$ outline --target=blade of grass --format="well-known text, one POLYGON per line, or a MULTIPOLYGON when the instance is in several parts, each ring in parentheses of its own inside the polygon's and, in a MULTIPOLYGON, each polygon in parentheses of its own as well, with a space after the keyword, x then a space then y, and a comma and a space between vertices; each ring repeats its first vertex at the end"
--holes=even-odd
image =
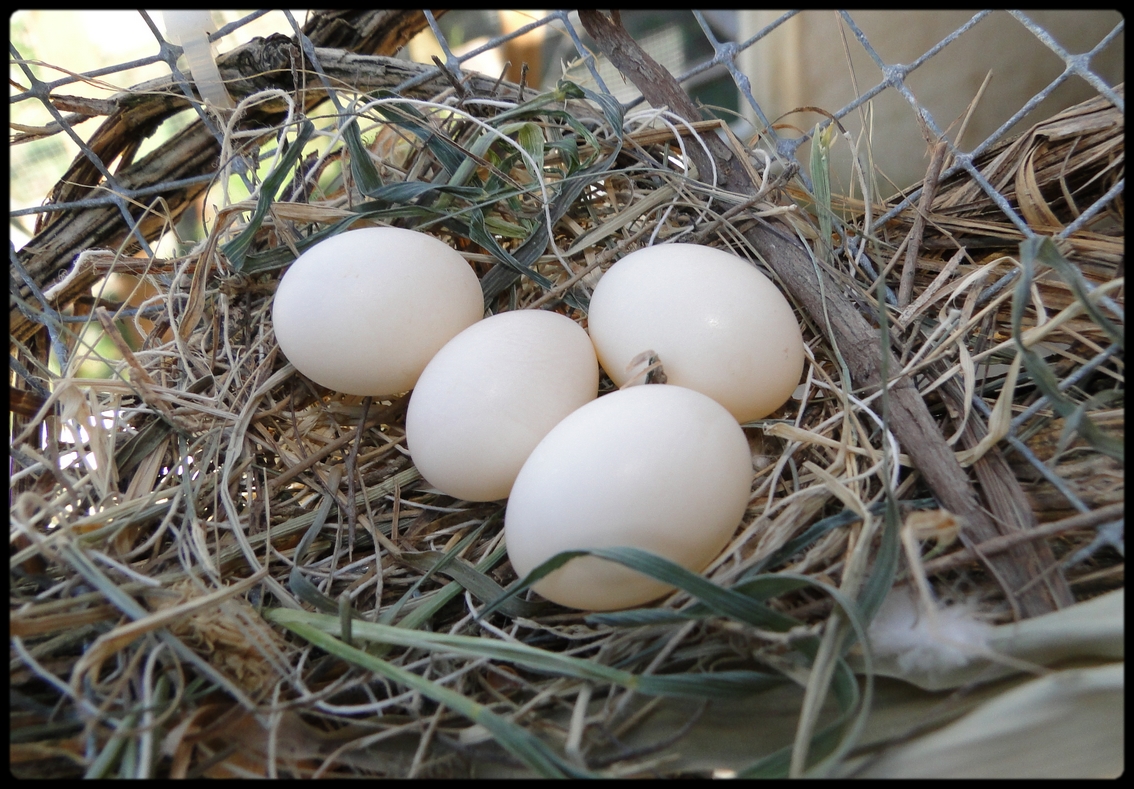
MULTIPOLYGON (((491 602, 504 594, 504 589, 490 577, 462 559, 454 557, 456 551, 445 553, 438 551, 404 552, 399 560, 426 574, 441 573, 456 581, 481 602, 491 602)), ((512 598, 503 603, 499 610, 507 616, 529 618, 538 614, 547 606, 512 598)))
MULTIPOLYGON (((420 139, 439 161, 448 176, 452 176, 466 159, 464 152, 447 137, 429 125, 429 119, 411 104, 399 101, 386 101, 375 106, 376 111, 393 124, 408 130, 420 139)), ((368 94, 377 99, 401 99, 398 95, 385 89, 368 94)))
MULTIPOLYGON (((428 601, 421 603, 396 624, 400 627, 417 630, 432 618, 440 608, 458 596, 465 589, 459 582, 453 581, 436 591, 431 593, 428 601)), ((502 543, 477 565, 476 569, 482 572, 488 572, 506 556, 506 546, 502 543)))
MULTIPOLYGON (((434 574, 444 569, 447 564, 458 556, 467 546, 473 542, 488 525, 500 517, 500 513, 495 513, 489 517, 478 527, 467 534, 449 551, 430 567, 426 569, 413 585, 392 605, 381 613, 377 622, 384 624, 392 624, 402 609, 413 597, 424 583, 430 579, 434 574)), ((416 623, 408 626, 412 629, 418 627, 416 623)), ((454 593, 443 602, 447 602, 456 594, 454 593)), ((491 556, 480 563, 484 564, 490 560, 491 556)), ((444 587, 441 592, 448 588, 444 587)))
MULTIPOLYGON (((294 554, 293 565, 289 575, 288 587, 297 598, 326 612, 337 612, 340 608, 335 601, 323 593, 302 574, 300 567, 313 540, 323 527, 329 514, 333 501, 333 496, 325 494, 316 513, 314 521, 302 538, 294 554)), ((332 490, 337 489, 341 472, 337 467, 332 470, 332 477, 327 486, 332 490)))
POLYGON ((671 586, 680 588, 696 598, 716 614, 729 617, 762 628, 779 631, 787 631, 802 624, 798 620, 765 607, 746 596, 720 586, 664 558, 640 549, 628 547, 563 551, 540 564, 518 583, 509 588, 506 593, 484 609, 480 615, 481 619, 498 608, 507 599, 520 593, 570 560, 579 556, 590 555, 616 562, 671 586))
POLYGON ((361 193, 368 196, 373 196, 383 185, 382 180, 362 141, 357 118, 353 118, 343 126, 342 130, 346 145, 350 155, 351 172, 361 193))
POLYGON ((1124 348, 1124 333, 1108 319, 1089 296, 1086 282, 1081 271, 1064 257, 1050 237, 1038 236, 1027 239, 1020 243, 1020 252, 1021 260, 1030 263, 1037 261, 1044 263, 1054 269, 1060 277, 1070 288, 1076 299, 1098 327, 1120 348, 1124 348))
MULTIPOLYGON (((873 687, 872 666, 867 649, 866 693, 860 696, 856 679, 841 656, 842 622, 849 624, 858 640, 865 640, 865 627, 854 602, 837 589, 802 575, 781 574, 774 579, 785 589, 792 584, 816 586, 831 595, 838 605, 838 617, 818 645, 811 639, 803 639, 792 646, 812 660, 812 672, 816 678, 814 688, 809 684, 801 717, 801 736, 806 736, 801 763, 799 739, 791 750, 790 772, 802 774, 808 752, 824 758, 818 769, 825 770, 852 747, 868 716, 873 687), (823 701, 832 685, 842 711, 840 718, 830 727, 814 733, 814 725, 823 701)), ((509 590, 505 596, 486 608, 480 616, 485 616, 509 596, 515 595, 578 556, 589 555, 613 561, 688 592, 714 613, 766 629, 785 631, 802 624, 793 618, 771 610, 735 590, 722 588, 666 559, 635 548, 621 547, 562 552, 542 563, 509 590)), ((749 582, 772 583, 762 577, 749 582)))
MULTIPOLYGON (((823 772, 831 767, 855 745, 869 715, 873 693, 873 672, 871 655, 865 644, 865 625, 858 606, 838 589, 809 577, 795 574, 782 574, 785 578, 814 586, 831 595, 841 616, 836 626, 829 626, 817 652, 811 652, 813 678, 805 692, 804 707, 801 711, 801 724, 811 715, 813 725, 800 728, 808 733, 802 756, 818 757, 819 762, 811 766, 809 774, 823 772), (854 674, 836 648, 839 643, 842 624, 849 624, 855 638, 864 642, 865 687, 861 694, 854 674), (813 733, 814 724, 830 687, 841 711, 837 720, 813 733), (812 689, 817 666, 829 666, 821 695, 812 689)), ((739 773, 738 777, 784 777, 795 772, 800 752, 799 739, 794 743, 760 760, 739 773)), ((814 643, 800 643, 798 649, 807 656, 814 643)), ((807 766, 806 760, 799 765, 800 775, 807 766)))
POLYGON ((816 213, 819 224, 820 234, 816 257, 825 262, 829 260, 831 252, 832 218, 830 180, 829 166, 830 162, 830 150, 837 128, 832 121, 825 130, 818 123, 813 131, 810 164, 816 213))

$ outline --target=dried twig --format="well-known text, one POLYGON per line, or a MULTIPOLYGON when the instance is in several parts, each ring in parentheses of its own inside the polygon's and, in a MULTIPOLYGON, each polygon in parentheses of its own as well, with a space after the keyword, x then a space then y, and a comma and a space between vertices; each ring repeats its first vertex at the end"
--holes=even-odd
POLYGON ((919 208, 907 240, 906 259, 902 269, 898 294, 898 306, 903 309, 909 304, 912 296, 917 260, 925 227, 926 216, 932 204, 941 170, 948 148, 947 142, 939 141, 934 148, 919 204, 919 208))

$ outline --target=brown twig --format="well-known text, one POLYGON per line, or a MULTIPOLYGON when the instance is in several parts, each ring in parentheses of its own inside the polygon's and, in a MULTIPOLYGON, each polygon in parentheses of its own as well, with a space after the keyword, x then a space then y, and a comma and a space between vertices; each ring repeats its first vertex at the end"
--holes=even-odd
POLYGON ((919 207, 909 234, 906 250, 906 257, 901 274, 898 295, 898 308, 905 308, 911 301, 918 257, 928 215, 935 195, 943 163, 949 147, 945 141, 940 141, 935 146, 919 202, 919 207))
MULTIPOLYGON (((1055 522, 1040 525, 1031 530, 994 538, 977 546, 981 554, 988 556, 1010 550, 1024 542, 1035 542, 1076 529, 1089 528, 1123 516, 1125 504, 1122 502, 1101 507, 1097 510, 1078 514, 1055 522)), ((948 555, 924 563, 924 570, 930 575, 954 569, 978 561, 974 551, 967 547, 948 555)))
POLYGON ((468 91, 457 77, 438 56, 433 55, 432 59, 434 63, 440 71, 442 75, 446 78, 462 100, 468 97, 468 91))

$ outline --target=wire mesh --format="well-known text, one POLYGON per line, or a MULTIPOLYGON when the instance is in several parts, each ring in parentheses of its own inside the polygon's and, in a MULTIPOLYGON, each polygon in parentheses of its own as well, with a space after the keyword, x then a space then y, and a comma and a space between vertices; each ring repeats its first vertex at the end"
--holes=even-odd
MULTIPOLYGON (((1086 51, 1071 52, 1049 31, 1020 11, 1007 12, 1034 37, 1034 43, 1054 53, 1064 65, 1056 77, 1034 94, 1018 96, 1019 105, 991 133, 966 150, 959 147, 928 107, 922 105, 907 83, 961 36, 977 37, 999 12, 982 11, 972 16, 908 63, 886 61, 850 12, 839 12, 839 19, 883 77, 840 108, 825 107, 833 121, 846 121, 860 108, 887 92, 898 95, 908 104, 910 115, 926 128, 934 140, 949 140, 953 163, 942 179, 964 169, 1026 235, 1029 231, 1026 222, 972 164, 972 160, 1017 129, 1043 102, 1076 77, 1124 111, 1124 98, 1113 89, 1124 77, 1112 60, 1122 58, 1124 22, 1116 13, 1114 21, 1101 12, 1087 23, 1079 11, 1080 19, 1056 18, 1063 32, 1070 26, 1089 27, 1087 35, 1103 33, 1086 51), (1105 75, 1095 71, 1092 64, 1105 55, 1109 59, 1105 75)), ((752 53, 789 22, 817 12, 786 12, 743 41, 736 40, 741 25, 734 19, 727 29, 715 31, 704 12, 692 11, 692 23, 677 18, 645 38, 645 46, 688 87, 709 71, 726 69, 744 106, 741 118, 724 116, 742 129, 752 127, 742 117, 750 114, 760 127, 760 141, 787 161, 799 164, 812 130, 790 137, 777 130, 754 93, 752 77, 737 64, 745 53, 752 53), (683 43, 696 28, 712 48, 711 55, 688 64, 683 43)), ((442 25, 427 11, 431 31, 449 69, 460 76, 463 66, 533 33, 543 33, 543 59, 551 61, 544 87, 555 82, 554 66, 566 64, 565 55, 581 64, 562 71, 572 77, 584 72, 594 87, 617 96, 628 110, 643 102, 639 92, 619 77, 607 60, 587 47, 576 12, 554 11, 509 32, 497 34, 457 55, 442 25)), ((146 18, 159 52, 142 58, 48 81, 36 78, 32 68, 20 64, 18 74, 29 90, 14 90, 9 100, 13 107, 34 99, 97 167, 104 167, 48 99, 52 93, 75 83, 107 77, 163 62, 178 79, 183 91, 193 95, 177 66, 178 49, 166 42, 156 24, 146 18)), ((11 217, 115 203, 124 211, 125 199, 146 197, 182 182, 134 191, 121 188, 107 171, 107 195, 63 205, 17 207, 11 217)), ((270 12, 260 10, 229 22, 209 38, 214 41, 239 34, 242 29, 270 12)), ((878 227, 918 199, 914 190, 875 220, 878 227)), ((425 71, 395 87, 394 92, 406 91, 439 75, 440 69, 425 71)), ((842 64, 828 53, 822 58, 831 80, 841 79, 842 64)), ((1085 209, 1081 222, 1086 222, 1106 204, 1107 199, 1085 209)), ((209 127, 213 124, 200 104, 193 104, 198 117, 209 127)), ((446 27, 456 28, 462 12, 448 14, 446 27)), ((10 45, 14 63, 22 58, 13 41, 10 45)), ((27 165, 34 170, 37 157, 34 145, 27 165)), ((1026 50, 1016 53, 1026 65, 1031 54, 1026 50)), ((657 13, 639 12, 643 20, 656 19, 657 13)), ((762 80, 777 79, 777 74, 761 74, 762 80)), ((997 79, 1014 79, 1020 75, 1010 73, 997 79)), ((296 30, 300 26, 291 18, 287 24, 296 30)), ((817 60, 813 51, 800 55, 817 60)), ((213 175, 203 173, 198 179, 205 181, 213 175)), ((878 129, 880 137, 890 130, 878 129)))
MULTIPOLYGON (((947 149, 938 182, 966 178, 1023 241, 1049 234, 1062 241, 1121 216, 1124 179, 1119 177, 1088 204, 1074 206, 1073 219, 1042 233, 1011 193, 1012 185, 989 177, 988 158, 1037 121, 1099 95, 1124 112, 1122 58, 1124 23, 1118 14, 1063 16, 989 11, 953 14, 925 46, 895 43, 908 21, 860 12, 623 12, 622 22, 712 116, 722 119, 752 152, 751 163, 760 173, 795 173, 811 189, 811 153, 815 138, 831 125, 840 130, 840 154, 874 164, 861 169, 891 174, 870 184, 853 180, 851 159, 832 160, 862 204, 882 206, 856 234, 836 230, 842 252, 861 269, 854 276, 874 282, 888 266, 869 258, 865 241, 918 206, 930 148, 942 140, 947 149), (997 101, 989 118, 969 124, 969 103, 981 108, 985 82, 952 85, 961 107, 938 102, 929 77, 961 45, 977 41, 992 54, 1008 37, 1043 62, 1043 67, 993 75, 994 83, 1042 84, 997 101), (810 70, 839 87, 821 96, 845 96, 838 106, 815 106, 770 84, 780 78, 803 85, 810 70), (833 33, 837 50, 818 42, 833 33), (881 105, 898 108, 882 119, 881 105), (900 117, 902 128, 885 125, 900 117)), ((142 57, 63 76, 29 60, 18 35, 10 42, 14 128, 10 256, 13 312, 46 328, 54 361, 27 353, 21 337, 9 359, 12 380, 47 400, 51 370, 67 369, 66 331, 90 316, 63 314, 50 295, 65 283, 75 257, 63 255, 49 278, 28 269, 20 250, 48 237, 52 221, 95 209, 113 208, 144 257, 182 259, 206 237, 205 208, 177 206, 189 220, 146 226, 142 219, 168 209, 162 200, 190 188, 223 207, 258 196, 269 162, 287 155, 289 125, 303 114, 295 106, 275 131, 275 142, 253 153, 234 151, 224 119, 199 101, 178 59, 181 53, 153 18, 139 11, 149 36, 142 57), (105 160, 81 124, 99 122, 99 99, 67 96, 79 86, 138 80, 138 68, 151 80, 171 74, 191 109, 164 121, 152 138, 105 160), (226 155, 178 177, 137 187, 124 177, 129 165, 198 123, 226 155), (63 185, 48 199, 45 192, 68 172, 71 149, 96 172, 85 192, 63 185), (22 172, 51 170, 33 183, 22 172)), ((464 103, 461 86, 480 85, 463 109, 492 101, 490 86, 505 81, 522 86, 511 106, 556 87, 561 77, 617 101, 623 114, 663 118, 600 52, 574 12, 559 10, 508 20, 494 12, 424 12, 425 27, 397 55, 417 65, 387 87, 396 96, 408 96, 424 85, 449 84, 464 103)), ((355 89, 342 88, 332 49, 316 49, 303 33, 306 20, 296 13, 260 11, 228 19, 209 39, 229 47, 273 30, 296 40, 334 107, 309 166, 314 172, 342 141, 357 106, 355 89)), ((1059 381, 1055 391, 1039 395, 1013 413, 1003 439, 1079 513, 1091 513, 1091 503, 1024 443, 1031 417, 1122 356, 1121 344, 1090 342, 1091 355, 1059 381)), ((380 700, 364 685, 368 697, 333 703, 329 694, 314 699, 313 708, 326 715, 376 714, 422 702, 420 694, 390 692, 380 700)), ((1022 273, 1014 267, 974 294, 965 307, 972 312, 1001 302, 1022 273)), ((179 657, 250 708, 255 705, 191 650, 179 657)), ((55 689, 93 718, 106 715, 90 702, 92 691, 61 685, 55 689)), ((44 678, 51 674, 17 636, 12 659, 44 678)), ((1122 549, 1114 524, 1067 562, 1078 562, 1101 546, 1122 549)), ((475 664, 441 665, 433 678, 441 685, 459 684, 475 664)), ((13 447, 13 466, 22 486, 29 480, 26 470, 44 462, 13 447)), ((162 313, 169 305, 149 302, 115 317, 137 319, 162 313)), ((967 393, 973 409, 988 421, 993 415, 982 392, 967 393)), ((1096 300, 1109 315, 1123 319, 1121 300, 1108 294, 1096 300)), ((712 223, 704 211, 677 232, 691 235, 712 223)), ((796 460, 788 457, 775 470, 800 485, 796 460)), ((383 491, 398 519, 400 482, 383 491)), ((981 76, 1005 62, 998 57, 970 68, 981 76)), ((554 240, 534 254, 564 260, 554 240)), ((429 675, 432 661, 417 659, 404 667, 429 675)), ((336 569, 316 565, 327 590, 336 569)), ((182 649, 179 640, 163 632, 163 649, 182 649)), ((106 758, 92 748, 86 756, 92 770, 106 758)), ((181 545, 181 552, 208 554, 208 546, 181 545)), ((668 208, 647 239, 653 243, 669 214, 668 208)), ((410 775, 422 766, 420 749, 407 768, 410 775)), ((154 768, 143 759, 135 774, 148 775, 154 768)), ((171 270, 163 270, 164 285, 176 279, 171 270)), ((1083 280, 1088 293, 1101 284, 1083 280)), ((174 476, 191 477, 184 465, 174 476)))

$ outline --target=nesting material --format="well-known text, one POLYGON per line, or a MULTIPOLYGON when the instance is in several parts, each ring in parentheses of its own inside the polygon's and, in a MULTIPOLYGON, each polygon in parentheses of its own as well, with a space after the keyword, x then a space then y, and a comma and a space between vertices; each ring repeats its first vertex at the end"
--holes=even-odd
MULTIPOLYGON (((484 612, 558 543, 532 539, 542 554, 507 561, 515 512, 443 483, 416 457, 410 377, 358 387, 305 370, 292 341, 322 364, 334 348, 347 351, 360 377, 378 369, 363 356, 418 322, 459 317, 426 357, 464 328, 539 309, 586 330, 593 283, 615 263, 646 247, 696 242, 738 257, 780 286, 743 237, 749 223, 785 216, 839 277, 836 293, 876 317, 878 273, 902 258, 914 208, 871 230, 861 201, 835 195, 831 204, 858 253, 822 239, 799 180, 766 178, 759 199, 698 184, 683 157, 717 122, 686 126, 656 108, 619 113, 569 88, 539 97, 484 77, 403 97, 350 91, 345 70, 333 81, 360 134, 351 150, 340 117, 307 106, 315 136, 280 173, 277 199, 224 205, 190 254, 151 258, 103 249, 81 256, 82 279, 126 272, 143 279, 133 302, 90 295, 54 306, 66 321, 13 337, 10 611, 13 754, 33 761, 66 751, 65 773, 279 775, 334 777, 480 774, 521 758, 480 740, 518 729, 559 759, 526 762, 613 776, 670 774, 670 753, 625 753, 621 737, 648 717, 630 706, 654 692, 736 696, 753 689, 730 671, 799 679, 796 635, 822 632, 832 607, 829 596, 794 582, 777 586, 759 628, 659 584, 621 602, 649 609, 602 620, 599 597, 566 600, 579 611, 522 595, 484 612), (466 271, 462 309, 442 308, 446 287, 430 277, 417 301, 339 283, 345 297, 370 304, 387 329, 345 326, 321 270, 288 297, 307 318, 289 336, 272 304, 287 294, 298 248, 320 233, 333 238, 425 235, 466 271), (280 756, 286 733, 317 729, 319 742, 280 756), (231 750, 234 720, 262 747, 231 750), (279 624, 280 613, 309 616, 322 627, 279 624), (61 370, 47 357, 55 338, 66 357, 61 370), (366 632, 387 625, 412 644, 366 632), (517 651, 487 655, 468 652, 477 645, 517 651), (248 242, 239 268, 230 243, 248 242), (81 662, 97 643, 101 664, 81 662), (469 722, 491 714, 494 730, 469 722)), ((1040 262, 1032 286, 1016 296, 1020 231, 986 200, 963 212, 949 196, 971 188, 962 171, 942 184, 915 257, 911 313, 889 323, 899 385, 916 387, 959 459, 971 459, 968 425, 1010 455, 999 471, 1025 483, 1022 508, 1046 521, 1093 515, 1124 500, 1124 463, 1100 449, 1099 433, 1118 442, 1124 431, 1124 353, 1098 317, 1122 326, 1124 233, 1120 195, 1068 232, 1059 247, 1091 292, 1040 262), (1014 368, 1017 334, 1042 360, 1064 401, 1040 391, 1042 369, 1014 368)), ((619 487, 605 507, 554 468, 544 475, 568 483, 559 501, 536 490, 523 507, 622 523, 644 512, 643 529, 679 510, 686 526, 727 510, 713 545, 700 554, 677 540, 670 554, 719 588, 743 590, 751 606, 785 568, 835 587, 845 582, 856 545, 874 562, 886 489, 891 483, 901 511, 935 507, 925 484, 889 436, 878 396, 850 388, 840 352, 786 295, 803 343, 798 399, 783 400, 744 429, 719 405, 731 432, 729 493, 685 496, 691 477, 718 482, 697 450, 704 431, 642 428, 656 444, 647 462, 671 464, 637 504, 619 487)), ((1065 230, 1116 183, 1122 160, 1121 112, 1085 153, 1067 139, 1037 136, 995 152, 997 182, 1042 219, 1041 197, 1065 230), (1035 163, 1036 182, 1014 174, 1035 163)), ((894 594, 870 629, 875 650, 921 669, 959 665, 986 644, 989 629, 962 607, 938 609, 935 626, 906 595, 894 594)), ((1123 556, 1105 545, 1065 568, 1062 563, 1093 545, 1100 520, 1045 531, 1043 541, 1078 600, 1124 586, 1123 556)), ((1013 596, 978 559, 962 557, 928 580, 973 587, 992 623, 1013 621, 1013 596)), ((229 148, 271 163, 280 137, 296 139, 292 126, 242 129, 229 148)), ((506 430, 474 415, 473 455, 507 444, 506 430)), ((600 376, 592 408, 667 385, 617 386, 600 376)), ((270 79, 302 78, 309 92, 324 84, 297 56, 270 79)), ((583 465, 597 484, 614 480, 597 469, 623 447, 611 446, 583 465)), ((62 232, 83 209, 53 212, 43 233, 62 232)), ((398 62, 343 55, 354 71, 396 67, 398 62)), ((129 98, 138 114, 169 97, 139 90, 129 98)), ((151 211, 138 226, 156 246, 164 219, 151 211)), ((798 717, 750 696, 752 714, 798 717)), ((675 391, 678 367, 654 347, 675 391)), ((184 168, 153 182, 204 175, 184 168)), ((894 204, 871 206, 874 220, 894 204)))

